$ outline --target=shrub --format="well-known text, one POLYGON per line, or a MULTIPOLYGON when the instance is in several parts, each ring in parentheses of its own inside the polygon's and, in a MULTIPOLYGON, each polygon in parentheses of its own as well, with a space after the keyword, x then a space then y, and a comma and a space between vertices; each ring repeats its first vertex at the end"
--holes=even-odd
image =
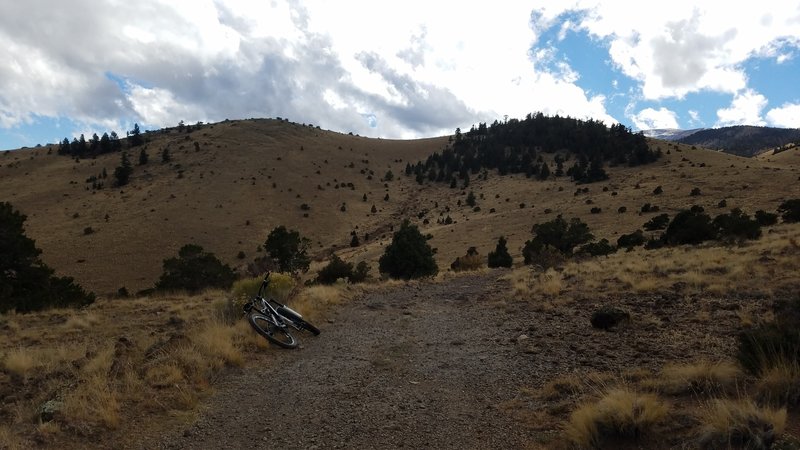
POLYGON ((663 189, 660 185, 656 187, 653 192, 654 195, 659 195, 663 193, 663 189))
POLYGON ((598 214, 602 212, 602 209, 598 207, 592 207, 590 211, 591 214, 598 214))
POLYGON ((54 307, 79 307, 93 303, 95 297, 93 293, 88 293, 70 277, 56 277, 53 270, 40 260, 41 250, 35 247, 35 242, 24 234, 24 223, 26 216, 16 211, 10 203, 0 201, 0 313, 12 310, 19 312, 29 312, 54 307))
POLYGON ((643 228, 648 231, 652 231, 665 229, 669 222, 669 218, 668 214, 659 214, 661 215, 655 216, 643 225, 643 228))
POLYGON ((771 448, 776 437, 782 433, 785 426, 787 413, 785 409, 775 410, 760 407, 750 400, 742 400, 714 399, 698 418, 703 425, 698 441, 699 448, 708 449, 718 449, 741 448, 756 450, 766 450, 771 448))
POLYGON ((503 267, 511 268, 513 264, 513 260, 507 249, 507 241, 504 236, 499 236, 498 242, 494 251, 488 254, 488 267, 492 268, 503 267))
POLYGON ((478 253, 474 247, 470 247, 466 255, 457 257, 450 267, 454 272, 477 270, 483 266, 484 262, 483 258, 478 253))
POLYGON ((755 218, 758 223, 762 226, 768 226, 776 224, 777 222, 778 215, 773 213, 769 213, 763 210, 757 210, 755 213, 755 218))
POLYGON ((782 218, 784 222, 789 223, 800 222, 800 199, 792 199, 783 202, 778 208, 778 212, 782 214, 782 218))
POLYGON ((690 193, 690 196, 700 196, 701 194, 701 190, 698 188, 696 187, 692 189, 690 193))
POLYGON ((590 232, 587 224, 583 223, 580 219, 574 218, 568 223, 560 216, 552 221, 533 225, 532 231, 535 235, 534 239, 527 241, 523 249, 526 264, 530 263, 536 253, 540 253, 546 247, 550 247, 565 255, 571 255, 574 247, 584 244, 594 238, 590 232))
POLYGON ((310 263, 310 259, 307 255, 307 251, 310 244, 309 240, 300 236, 299 232, 294 230, 289 230, 282 225, 272 230, 264 244, 264 248, 275 261, 281 272, 288 272, 293 273, 299 271, 307 271, 310 263))
POLYGON ((349 279, 352 275, 353 269, 353 264, 345 262, 336 255, 333 255, 331 261, 322 269, 318 273, 316 281, 322 284, 334 284, 338 279, 343 278, 349 279))
POLYGON ((635 232, 628 234, 624 234, 619 237, 616 245, 620 248, 625 248, 629 250, 635 247, 644 245, 646 240, 642 230, 636 230, 635 232))
POLYGON ((615 388, 605 393, 597 402, 584 404, 572 413, 565 429, 567 437, 579 448, 601 447, 603 442, 609 438, 636 438, 648 431, 667 416, 668 407, 653 394, 640 394, 624 388, 615 388))
POLYGON ((602 239, 599 241, 586 244, 580 247, 578 251, 579 254, 587 254, 591 256, 603 256, 608 255, 615 252, 616 248, 610 244, 607 239, 602 239))
POLYGON ((738 337, 738 348, 737 357, 743 368, 752 374, 759 374, 773 367, 789 363, 800 363, 800 297, 792 301, 776 302, 774 308, 774 314, 779 319, 774 323, 769 323, 741 332, 738 337))
POLYGON ((433 257, 434 252, 427 242, 427 238, 421 234, 416 226, 405 220, 398 231, 394 233, 392 241, 379 260, 379 271, 385 273, 394 278, 410 279, 436 275, 439 270, 433 257))
POLYGON ((625 213, 627 210, 628 209, 624 206, 620 206, 622 207, 619 207, 617 211, 618 211, 619 214, 625 213))
POLYGON ((700 212, 684 210, 678 213, 669 224, 663 236, 664 242, 669 245, 677 245, 690 244, 695 245, 707 240, 713 240, 716 236, 716 230, 707 214, 700 212))
POLYGON ((348 280, 352 283, 358 283, 366 281, 369 275, 370 267, 367 262, 361 260, 356 266, 355 270, 351 274, 348 280))
POLYGON ((748 239, 752 240, 757 239, 761 236, 761 231, 759 222, 755 219, 751 219, 748 215, 743 213, 740 209, 737 208, 732 210, 729 214, 718 215, 713 221, 713 225, 717 228, 719 237, 726 240, 743 240, 748 239))
POLYGON ((163 261, 163 272, 155 286, 159 290, 185 290, 193 294, 205 288, 217 288, 226 289, 230 288, 236 278, 236 274, 227 264, 223 264, 213 253, 205 252, 201 246, 193 244, 187 244, 180 249, 177 258, 170 258, 163 261))

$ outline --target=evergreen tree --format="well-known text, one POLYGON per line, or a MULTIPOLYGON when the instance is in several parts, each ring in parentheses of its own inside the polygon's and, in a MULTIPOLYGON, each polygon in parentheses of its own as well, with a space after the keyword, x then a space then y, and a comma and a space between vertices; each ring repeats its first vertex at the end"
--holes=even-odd
POLYGON ((161 157, 162 163, 167 163, 171 161, 171 158, 170 153, 168 148, 164 148, 161 153, 161 157))
POLYGON ((139 155, 139 165, 145 165, 148 163, 149 157, 145 149, 143 148, 142 148, 139 155))
POLYGON ((140 133, 141 133, 138 123, 137 122, 134 126, 133 130, 129 132, 129 143, 130 147, 140 146, 143 142, 143 140, 140 133))
POLYGON ((473 191, 470 191, 466 199, 466 204, 470 207, 474 207, 476 204, 476 198, 473 191))
POLYGON ((541 168, 540 167, 538 178, 541 180, 546 180, 549 178, 550 174, 550 170, 547 164, 548 163, 542 163, 541 168))
POLYGON ((488 254, 488 268, 505 267, 511 268, 513 262, 512 257, 508 252, 507 245, 507 241, 504 236, 500 236, 495 250, 488 254))
POLYGON ((120 159, 120 166, 116 167, 114 173, 114 177, 116 182, 118 186, 122 186, 127 184, 133 171, 133 169, 128 157, 127 152, 122 152, 120 159))
POLYGON ((114 176, 117 186, 123 186, 128 184, 131 175, 133 171, 131 164, 128 158, 127 153, 123 152, 121 156, 121 160, 120 165, 114 171, 114 176))
POLYGON ((428 245, 426 237, 422 235, 416 226, 405 220, 398 231, 394 233, 393 240, 379 260, 379 271, 385 273, 394 278, 409 279, 436 275, 438 268, 433 257, 434 253, 433 249, 428 245))
POLYGON ((227 264, 223 264, 213 253, 207 252, 199 245, 187 244, 180 249, 177 258, 171 258, 163 260, 163 272, 155 287, 159 290, 185 290, 193 294, 207 288, 229 289, 236 278, 236 274, 227 264))
POLYGON ((35 247, 35 242, 24 234, 24 224, 26 216, 14 210, 13 206, 6 202, 0 202, 0 314, 13 309, 19 312, 28 312, 51 307, 59 307, 82 306, 90 304, 94 301, 94 294, 86 292, 69 277, 56 277, 53 270, 42 262, 39 256, 42 251, 35 247))
POLYGON ((310 264, 310 260, 307 253, 310 242, 308 239, 301 237, 298 231, 290 230, 281 225, 271 231, 263 247, 276 262, 282 272, 288 272, 307 271, 310 264))

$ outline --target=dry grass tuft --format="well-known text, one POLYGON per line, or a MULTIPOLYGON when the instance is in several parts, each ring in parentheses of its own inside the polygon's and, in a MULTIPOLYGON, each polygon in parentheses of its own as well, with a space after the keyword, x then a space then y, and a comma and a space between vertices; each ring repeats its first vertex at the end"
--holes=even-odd
POLYGON ((711 362, 705 360, 691 364, 681 365, 668 365, 662 369, 660 376, 656 383, 658 389, 662 392, 673 395, 678 395, 688 393, 732 392, 735 388, 737 382, 743 375, 740 369, 732 363, 727 361, 711 362))
POLYGON ((340 304, 357 292, 358 287, 350 286, 345 284, 328 285, 317 285, 306 288, 295 296, 289 303, 292 309, 296 310, 306 318, 313 323, 317 320, 321 318, 327 308, 340 304))
POLYGON ((107 378, 101 375, 93 375, 83 381, 73 390, 65 395, 64 402, 64 419, 70 427, 84 430, 99 427, 114 429, 120 425, 120 404, 118 400, 118 394, 107 378))
POLYGON ((0 448, 10 450, 18 450, 27 449, 31 447, 30 445, 23 442, 13 431, 10 426, 6 425, 0 425, 0 448))
POLYGON ((572 413, 569 421, 565 427, 565 434, 568 439, 579 448, 589 448, 598 446, 606 439, 610 437, 626 438, 635 437, 645 433, 667 416, 669 407, 654 394, 641 394, 626 388, 615 388, 606 392, 597 402, 584 404, 572 413))
POLYGON ((233 328, 222 323, 212 321, 203 326, 201 331, 197 335, 193 336, 193 340, 196 344, 203 358, 207 359, 211 368, 217 369, 225 365, 229 365, 240 366, 244 364, 244 358, 240 350, 235 346, 234 341, 235 332, 233 328))
POLYGON ((89 330, 96 326, 100 323, 100 319, 98 315, 92 312, 88 312, 81 314, 71 314, 64 324, 63 327, 66 331, 82 331, 89 330))
POLYGON ((18 348, 10 351, 5 357, 3 361, 3 366, 5 370, 18 377, 25 379, 27 379, 30 374, 39 367, 39 362, 34 357, 32 352, 18 348))
POLYGON ((774 405, 789 406, 795 406, 800 404, 800 363, 797 361, 788 361, 784 360, 775 363, 761 372, 756 388, 757 394, 760 399, 774 405))
POLYGON ((742 400, 714 399, 702 411, 699 420, 703 425, 698 441, 701 448, 725 449, 745 446, 750 449, 769 449, 774 439, 783 432, 787 417, 786 409, 775 410, 766 408, 761 408, 750 400, 742 400))

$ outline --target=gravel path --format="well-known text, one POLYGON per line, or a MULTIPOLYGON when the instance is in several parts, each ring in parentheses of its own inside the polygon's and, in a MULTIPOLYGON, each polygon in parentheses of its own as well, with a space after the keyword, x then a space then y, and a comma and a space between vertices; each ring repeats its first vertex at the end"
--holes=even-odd
POLYGON ((297 351, 279 351, 266 367, 249 369, 219 385, 209 408, 193 426, 159 444, 163 448, 384 448, 411 447, 466 448, 504 448, 523 447, 528 437, 511 416, 497 409, 499 404, 514 397, 525 373, 524 361, 513 358, 517 351, 508 345, 508 333, 496 327, 498 307, 484 308, 487 293, 492 292, 497 274, 468 278, 459 278, 436 284, 411 284, 389 292, 375 292, 338 309, 330 322, 323 324, 320 337, 302 336, 303 347, 297 351))

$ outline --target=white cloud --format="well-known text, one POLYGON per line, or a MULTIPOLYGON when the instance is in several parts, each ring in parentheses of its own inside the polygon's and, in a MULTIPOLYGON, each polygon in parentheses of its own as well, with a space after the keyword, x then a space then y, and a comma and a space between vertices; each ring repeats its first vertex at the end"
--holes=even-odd
POLYGON ((789 128, 800 128, 800 103, 791 104, 787 103, 778 108, 771 109, 767 114, 767 120, 771 126, 789 128))
POLYGON ((798 8, 795 3, 778 0, 738 3, 734 6, 724 2, 699 2, 688 0, 676 0, 669 2, 610 2, 599 0, 575 0, 571 3, 555 0, 550 0, 541 7, 549 19, 563 12, 578 10, 585 12, 580 27, 597 37, 608 41, 612 61, 621 71, 639 82, 645 99, 682 98, 688 93, 709 90, 733 94, 746 88, 747 77, 739 64, 754 55, 776 58, 780 63, 791 53, 785 48, 800 45, 800 39, 786 37, 799 35, 798 8))
POLYGON ((763 95, 751 90, 747 90, 735 95, 729 108, 718 109, 717 114, 718 120, 715 126, 720 127, 724 126, 743 125, 755 125, 762 126, 767 124, 761 117, 761 112, 767 105, 767 100, 763 95))
POLYGON ((676 113, 663 107, 657 110, 652 108, 645 108, 637 114, 631 117, 635 128, 639 130, 656 129, 670 129, 679 128, 676 113))

